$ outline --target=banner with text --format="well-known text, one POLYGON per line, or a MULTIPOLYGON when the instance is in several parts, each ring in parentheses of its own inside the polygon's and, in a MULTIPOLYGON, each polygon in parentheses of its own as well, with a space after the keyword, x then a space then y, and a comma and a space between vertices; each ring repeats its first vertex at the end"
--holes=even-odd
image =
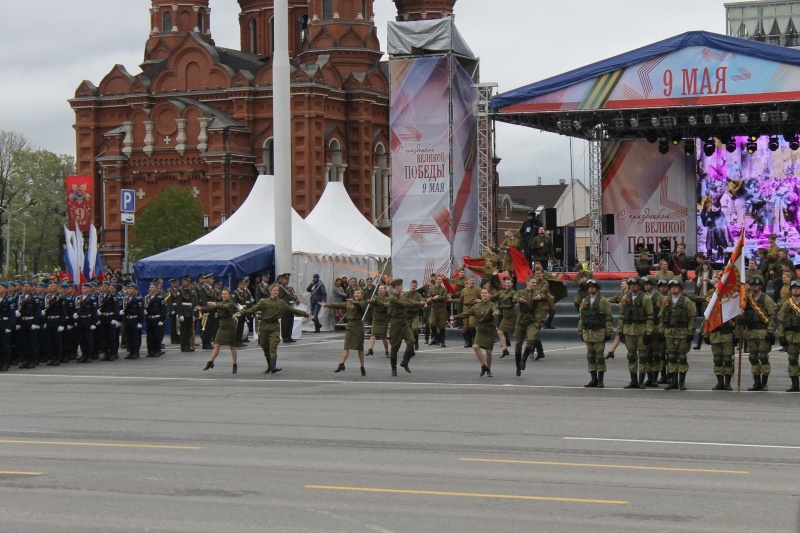
POLYGON ((602 190, 602 210, 604 214, 613 214, 615 225, 614 235, 603 236, 603 252, 609 252, 612 260, 609 270, 632 271, 636 252, 639 248, 651 246, 658 253, 663 239, 668 239, 671 252, 675 250, 678 243, 684 242, 688 249, 694 249, 696 242, 695 174, 696 156, 687 157, 682 147, 674 147, 666 154, 659 153, 658 145, 643 141, 607 141, 602 144, 603 181, 602 190))
POLYGON ((449 78, 448 57, 436 57, 390 60, 392 82, 390 120, 392 163, 391 208, 392 230, 392 271, 395 278, 411 279, 426 280, 431 273, 449 274, 451 253, 450 212, 451 187, 449 165, 449 78))
POLYGON ((93 180, 93 176, 65 176, 66 185, 67 211, 69 223, 69 227, 73 228, 77 225, 80 231, 89 231, 92 220, 93 180))

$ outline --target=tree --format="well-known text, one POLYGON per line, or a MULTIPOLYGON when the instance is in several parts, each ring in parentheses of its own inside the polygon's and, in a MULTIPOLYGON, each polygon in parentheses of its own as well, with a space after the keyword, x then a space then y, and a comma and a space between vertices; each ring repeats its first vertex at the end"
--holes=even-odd
POLYGON ((136 223, 132 228, 129 254, 132 260, 146 257, 192 242, 204 234, 202 206, 199 200, 194 197, 188 188, 170 187, 163 190, 156 198, 152 200, 138 213, 136 223))
MULTIPOLYGON (((11 205, 22 188, 16 170, 14 154, 18 152, 30 149, 29 141, 19 133, 0 130, 0 220, 7 223, 9 217, 13 216, 14 209, 20 210, 25 207, 21 204, 12 209, 11 205)), ((2 233, 0 252, 5 264, 6 241, 7 233, 2 233)))

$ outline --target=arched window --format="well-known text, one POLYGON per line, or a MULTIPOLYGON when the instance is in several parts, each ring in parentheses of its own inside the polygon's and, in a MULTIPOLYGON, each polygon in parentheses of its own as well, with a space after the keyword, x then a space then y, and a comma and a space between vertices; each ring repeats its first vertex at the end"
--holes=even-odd
POLYGON ((274 172, 274 146, 273 139, 271 138, 265 141, 262 149, 262 153, 264 170, 264 174, 268 175, 272 175, 274 172))
POLYGON ((162 27, 162 32, 172 32, 172 11, 166 11, 163 16, 162 21, 163 26, 162 27))
POLYGON ((329 143, 328 150, 330 157, 330 163, 326 164, 327 174, 327 181, 342 181, 345 167, 342 163, 342 153, 341 146, 338 140, 334 139, 329 143))
POLYGON ((369 19, 368 14, 367 7, 368 9, 368 0, 362 0, 362 5, 361 12, 364 19, 367 20, 369 19))
POLYGON ((205 25, 204 16, 202 12, 198 12, 197 28, 201 34, 205 33, 205 25))
POLYGON ((274 17, 271 17, 269 21, 270 46, 270 53, 274 53, 275 47, 275 32, 274 17))
POLYGON ((333 17, 333 13, 332 0, 323 0, 323 19, 332 19, 333 17))
POLYGON ((308 22, 309 18, 307 14, 305 14, 300 17, 299 24, 299 41, 301 45, 308 40, 308 36, 307 34, 308 30, 308 22))
POLYGON ((255 54, 257 53, 257 24, 255 18, 251 18, 249 23, 250 39, 250 53, 255 54))

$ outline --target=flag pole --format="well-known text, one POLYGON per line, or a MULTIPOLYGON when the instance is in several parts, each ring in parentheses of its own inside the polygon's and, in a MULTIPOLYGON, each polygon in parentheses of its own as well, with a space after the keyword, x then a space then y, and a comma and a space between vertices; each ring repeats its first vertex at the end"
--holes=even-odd
MULTIPOLYGON (((741 387, 742 357, 744 329, 744 325, 740 323, 739 328, 739 355, 737 377, 738 375, 737 384, 737 393, 741 391, 741 387)), ((743 286, 740 290, 745 290, 743 286)))

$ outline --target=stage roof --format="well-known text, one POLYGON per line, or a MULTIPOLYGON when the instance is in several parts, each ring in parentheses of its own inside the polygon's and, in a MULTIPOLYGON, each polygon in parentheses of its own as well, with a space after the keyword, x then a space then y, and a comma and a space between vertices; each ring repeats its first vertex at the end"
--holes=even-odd
POLYGON ((800 130, 800 50, 706 32, 695 31, 680 35, 535 83, 497 95, 492 100, 495 120, 578 137, 593 138, 593 130, 599 125, 604 138, 704 138, 715 136, 786 133, 793 134, 800 130))

